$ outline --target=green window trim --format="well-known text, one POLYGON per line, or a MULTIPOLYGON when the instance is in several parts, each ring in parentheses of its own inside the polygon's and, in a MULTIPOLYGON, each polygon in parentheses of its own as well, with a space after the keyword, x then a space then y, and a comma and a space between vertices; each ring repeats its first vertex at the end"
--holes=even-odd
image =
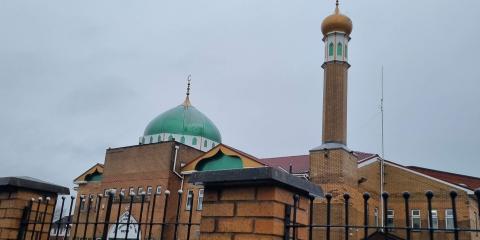
POLYGON ((337 56, 342 56, 343 52, 343 47, 342 43, 339 42, 337 45, 337 56))
POLYGON ((329 51, 328 49, 329 53, 329 56, 333 56, 334 52, 334 45, 331 41, 329 45, 329 51))

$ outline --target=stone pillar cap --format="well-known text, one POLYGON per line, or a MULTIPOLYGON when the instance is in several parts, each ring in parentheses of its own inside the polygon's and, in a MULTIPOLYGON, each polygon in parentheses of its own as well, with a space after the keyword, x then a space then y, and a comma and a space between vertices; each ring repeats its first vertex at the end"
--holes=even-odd
POLYGON ((30 177, 23 176, 21 177, 0 177, 0 189, 19 188, 34 190, 39 191, 53 193, 69 195, 71 191, 67 188, 59 185, 54 184, 30 177))

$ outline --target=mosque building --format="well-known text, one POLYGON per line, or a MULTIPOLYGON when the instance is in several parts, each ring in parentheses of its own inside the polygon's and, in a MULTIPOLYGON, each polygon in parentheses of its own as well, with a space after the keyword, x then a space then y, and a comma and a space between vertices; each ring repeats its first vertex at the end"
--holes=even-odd
MULTIPOLYGON (((432 213, 433 226, 442 229, 453 229, 453 217, 448 192, 454 190, 458 192, 458 219, 459 227, 478 229, 479 225, 477 201, 473 195, 474 190, 480 187, 480 178, 476 177, 412 166, 405 166, 382 158, 378 155, 349 149, 347 143, 347 95, 349 60, 349 43, 353 25, 349 17, 341 13, 337 2, 334 13, 323 20, 321 27, 323 35, 324 49, 323 128, 322 142, 315 149, 306 149, 308 153, 303 155, 268 158, 258 158, 223 143, 221 133, 212 120, 194 106, 190 100, 190 80, 184 101, 179 105, 157 116, 147 125, 138 145, 107 149, 104 163, 94 165, 74 180, 78 196, 91 196, 115 190, 117 197, 120 193, 128 196, 145 192, 148 206, 142 214, 136 201, 131 210, 120 205, 118 201, 114 202, 112 211, 126 213, 130 211, 135 222, 143 214, 154 214, 155 220, 161 222, 163 215, 171 223, 177 210, 173 203, 164 214, 162 206, 157 206, 152 212, 151 207, 152 196, 156 193, 163 193, 158 196, 164 198, 166 193, 170 192, 170 202, 176 202, 181 195, 180 221, 188 218, 188 210, 194 208, 193 222, 200 223, 202 212, 203 189, 199 186, 188 183, 189 175, 195 172, 245 168, 275 167, 310 181, 333 195, 333 216, 343 216, 343 195, 346 191, 357 201, 352 201, 351 225, 363 225, 363 208, 362 193, 369 192, 372 197, 370 208, 372 225, 380 226, 385 219, 389 226, 404 226, 405 220, 402 192, 407 191, 411 193, 411 225, 417 228, 426 227, 429 223, 427 207, 425 203, 425 192, 429 190, 440 194, 435 196, 432 213), (382 191, 391 192, 387 213, 383 215, 381 196, 382 191), (197 198, 191 206, 188 200, 189 194, 172 194, 178 191, 186 193, 193 192, 197 198)), ((324 223, 325 199, 317 199, 315 203, 315 213, 314 223, 324 223)), ((86 219, 88 210, 80 198, 76 204, 81 214, 80 219, 86 219)), ((480 239, 479 232, 463 232, 460 239, 480 239)), ((333 230, 332 239, 343 239, 344 229, 333 230)), ((417 232, 412 235, 413 239, 428 239, 428 232, 417 232)), ((349 234, 351 239, 361 239, 361 234, 353 229, 349 234)), ((194 226, 191 239, 198 239, 199 228, 194 226)), ((324 232, 320 229, 315 231, 316 239, 322 239, 324 232)), ((401 239, 405 238, 404 233, 399 231, 391 233, 401 239)), ((438 239, 451 239, 446 230, 445 235, 438 235, 438 239)), ((171 235, 173 231, 168 227, 164 234, 171 235)), ((146 236, 146 229, 140 229, 141 236, 146 236)), ((179 239, 185 239, 184 233, 180 233, 179 239)), ((104 215, 102 206, 97 207, 101 209, 100 216, 104 215)), ((154 233, 159 232, 158 226, 153 229, 154 233)), ((372 235, 379 234, 372 230, 372 235)))

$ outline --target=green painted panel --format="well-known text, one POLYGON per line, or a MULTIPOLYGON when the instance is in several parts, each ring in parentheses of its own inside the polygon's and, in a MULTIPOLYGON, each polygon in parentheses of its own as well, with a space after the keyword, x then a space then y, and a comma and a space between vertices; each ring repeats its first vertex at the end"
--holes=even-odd
POLYGON ((241 159, 239 157, 235 156, 229 156, 224 154, 220 150, 217 154, 209 158, 207 158, 203 160, 197 164, 196 169, 198 171, 209 171, 222 170, 235 169, 239 169, 243 168, 243 163, 241 159))
POLYGON ((85 180, 89 182, 96 181, 101 181, 103 178, 103 174, 102 174, 98 172, 95 172, 91 174, 86 176, 85 179, 85 180))

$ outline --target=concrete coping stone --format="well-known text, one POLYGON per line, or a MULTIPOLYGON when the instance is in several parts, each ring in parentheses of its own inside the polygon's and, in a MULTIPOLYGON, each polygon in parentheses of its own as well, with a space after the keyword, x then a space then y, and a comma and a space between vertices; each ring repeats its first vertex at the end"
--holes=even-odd
POLYGON ((243 186, 262 186, 271 185, 283 187, 293 191, 300 195, 318 197, 323 197, 324 195, 323 190, 318 186, 304 179, 299 178, 277 168, 265 167, 260 168, 249 168, 229 170, 209 171, 195 172, 189 177, 189 182, 198 185, 203 185, 206 187, 220 187, 243 186))
POLYGON ((48 182, 33 178, 29 177, 0 177, 0 188, 6 189, 17 188, 21 188, 33 190, 67 195, 70 194, 69 188, 54 184, 48 182))

